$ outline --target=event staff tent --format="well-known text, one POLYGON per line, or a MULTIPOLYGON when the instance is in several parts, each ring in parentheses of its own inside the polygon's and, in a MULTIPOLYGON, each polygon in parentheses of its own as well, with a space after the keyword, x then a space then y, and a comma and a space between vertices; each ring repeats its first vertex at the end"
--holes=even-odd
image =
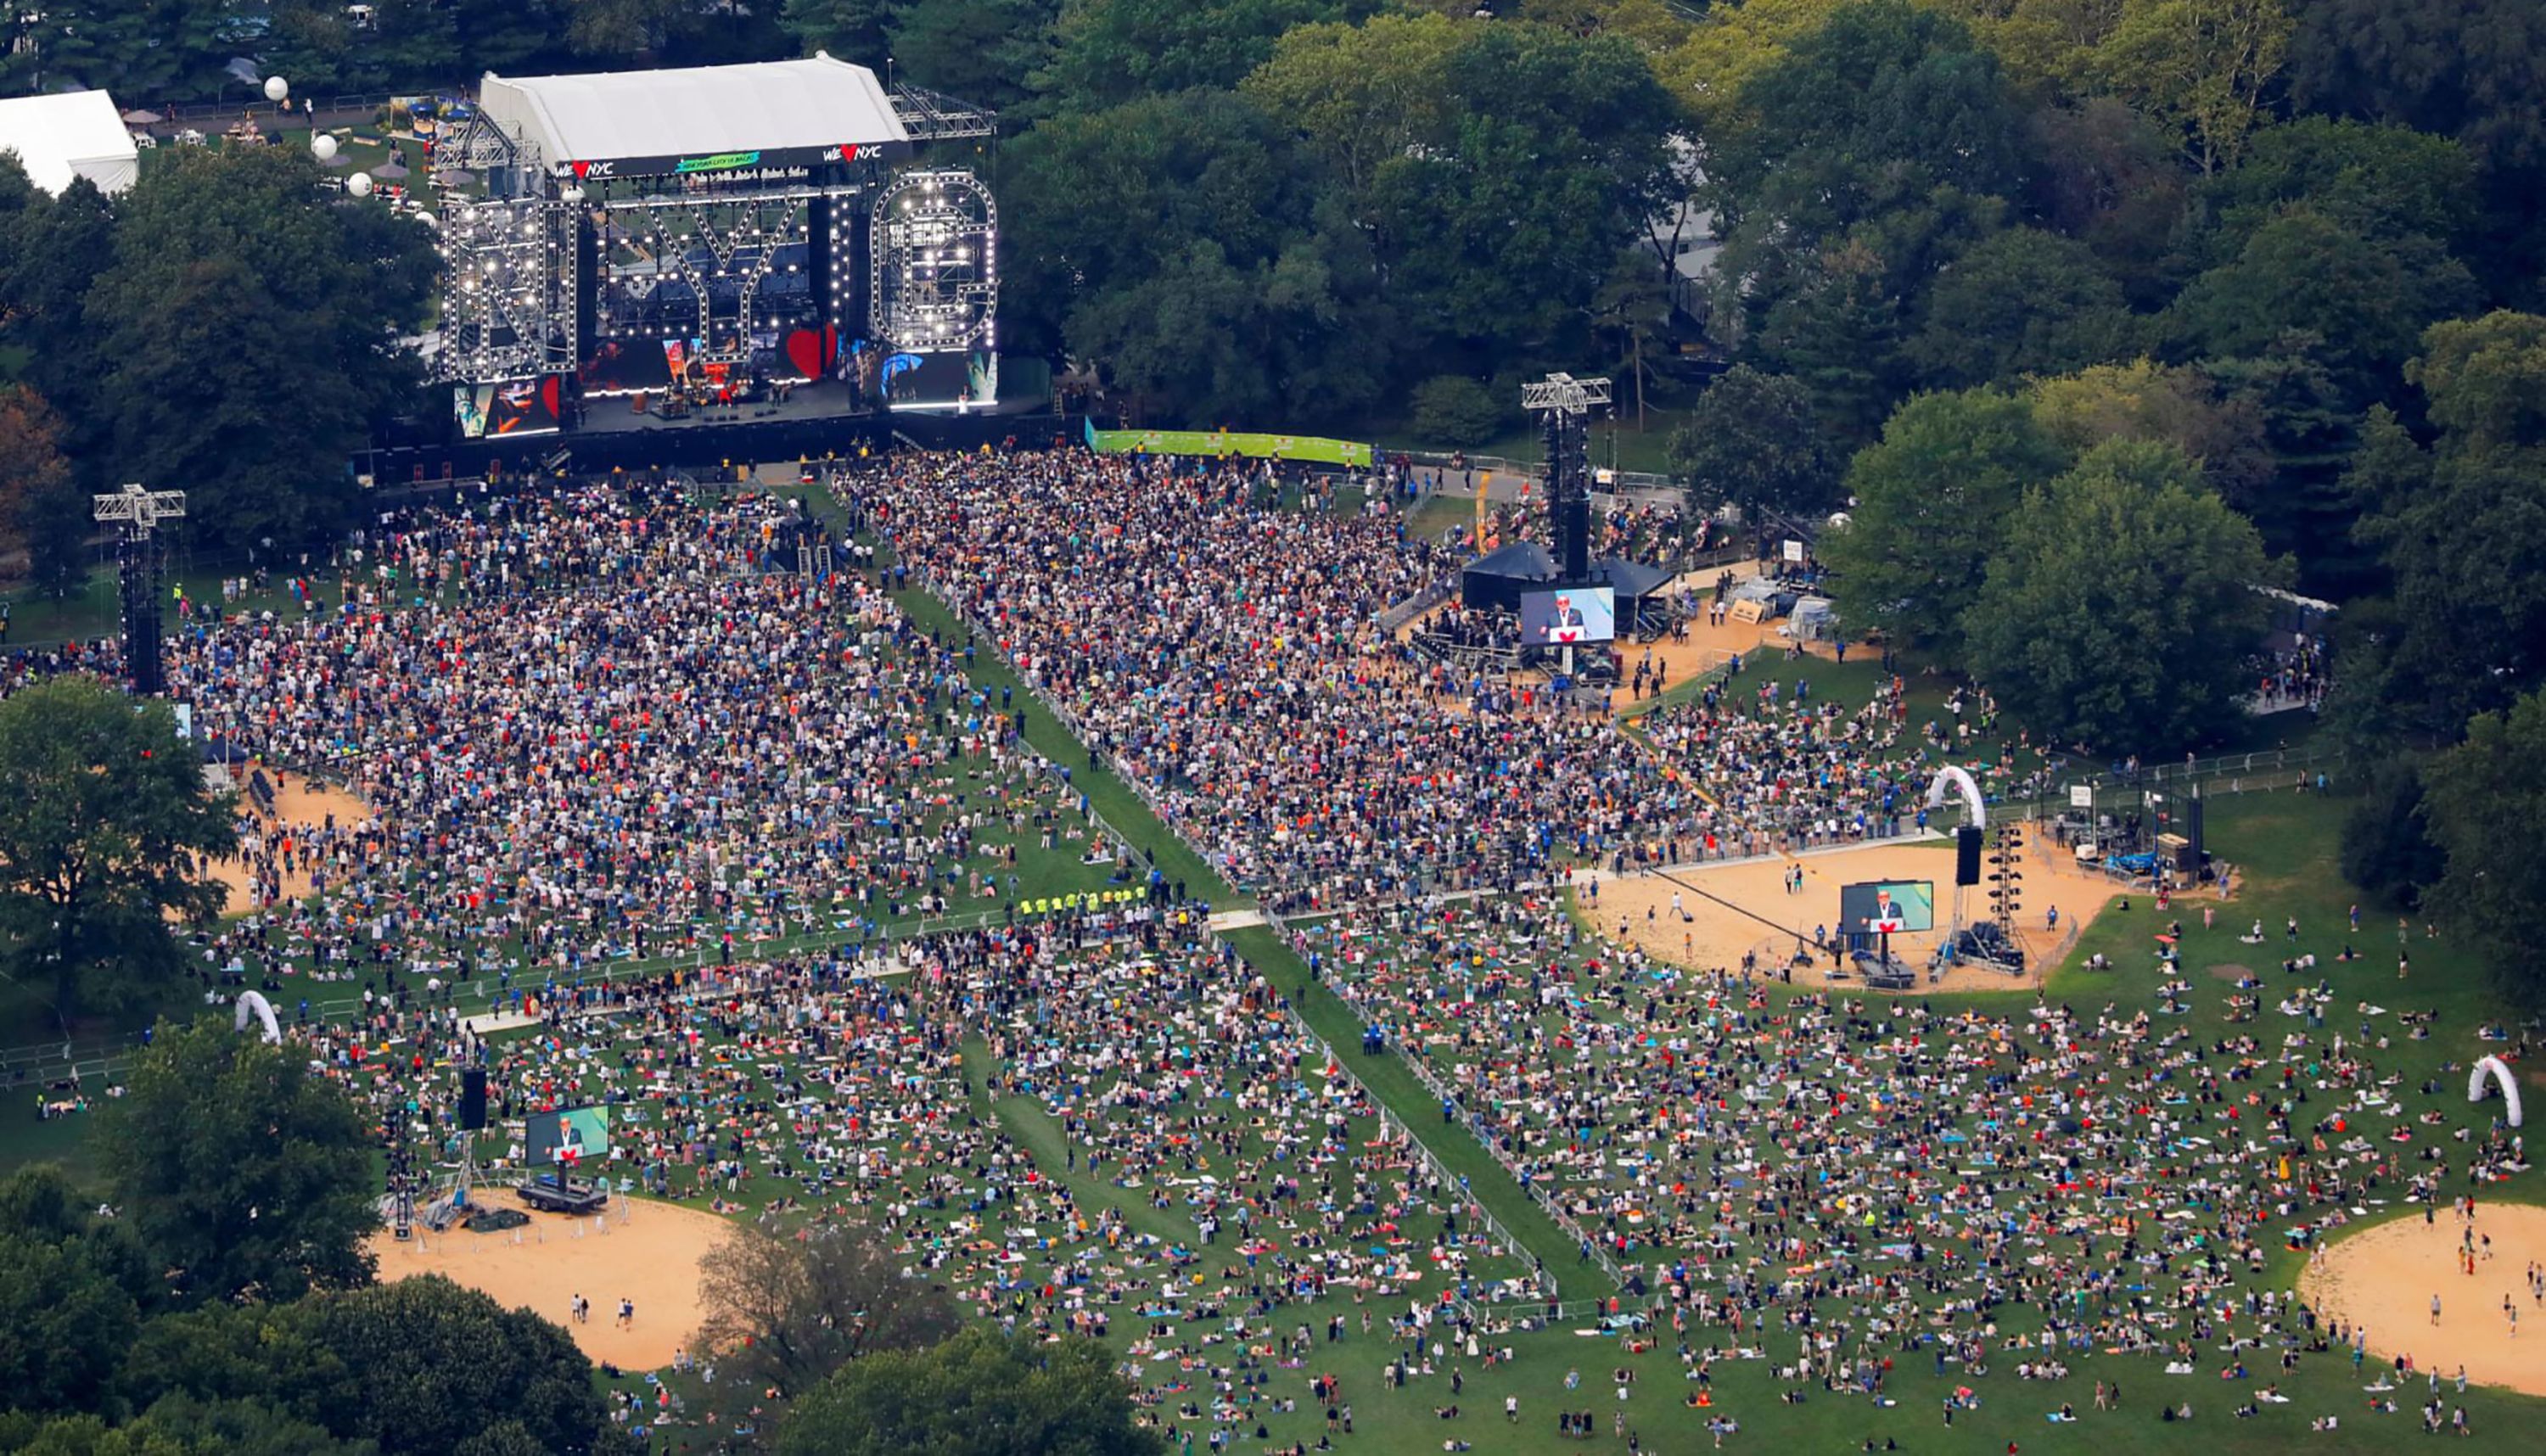
POLYGON ((110 95, 100 90, 85 91, 0 100, 0 151, 15 153, 35 186, 57 197, 78 177, 85 177, 102 192, 114 196, 131 187, 137 175, 137 148, 110 95))

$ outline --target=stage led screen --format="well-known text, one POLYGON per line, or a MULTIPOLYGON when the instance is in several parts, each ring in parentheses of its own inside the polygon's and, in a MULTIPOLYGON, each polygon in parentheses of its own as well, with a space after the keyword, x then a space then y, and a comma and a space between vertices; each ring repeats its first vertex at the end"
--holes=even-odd
POLYGON ((1535 646, 1558 646, 1582 645, 1609 642, 1615 638, 1614 589, 1606 587, 1578 587, 1524 593, 1519 601, 1524 643, 1535 646))
POLYGON ((527 1120, 528 1164, 534 1169, 596 1162, 610 1156, 610 1120, 608 1108, 596 1106, 530 1113, 527 1120))
POLYGON ((463 439, 481 439, 486 433, 488 412, 492 404, 493 388, 489 385, 460 384, 453 386, 455 419, 463 439))
POLYGON ((996 399, 996 355, 987 348, 962 352, 894 352, 886 357, 881 368, 885 401, 898 408, 943 408, 987 406, 996 399))
POLYGON ((502 382, 488 386, 492 398, 484 414, 483 429, 487 437, 516 437, 554 433, 560 428, 560 382, 555 376, 551 378, 502 382))
POLYGON ((1933 929, 1933 882, 1862 882, 1841 887, 1840 929, 1852 933, 1915 933, 1933 929))

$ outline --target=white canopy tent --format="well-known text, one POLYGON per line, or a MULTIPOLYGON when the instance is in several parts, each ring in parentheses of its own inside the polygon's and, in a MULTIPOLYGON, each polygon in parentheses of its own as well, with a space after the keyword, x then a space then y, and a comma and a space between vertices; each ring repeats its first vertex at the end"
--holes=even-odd
POLYGON ((34 185, 57 197, 78 177, 86 177, 102 192, 113 196, 130 188, 137 174, 137 147, 108 92, 92 90, 0 100, 0 151, 15 152, 34 185))
POLYGON ((551 171, 615 164, 619 175, 706 169, 678 166, 680 159, 729 158, 758 153, 772 165, 809 160, 805 154, 909 143, 909 135, 874 70, 818 54, 806 59, 692 68, 507 79, 489 73, 481 83, 479 103, 486 118, 508 133, 530 142, 551 171))

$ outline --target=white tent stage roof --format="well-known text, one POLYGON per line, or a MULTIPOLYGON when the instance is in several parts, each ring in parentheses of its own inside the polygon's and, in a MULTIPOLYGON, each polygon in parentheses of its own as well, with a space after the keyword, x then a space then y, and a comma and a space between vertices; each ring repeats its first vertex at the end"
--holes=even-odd
POLYGON ((581 165, 612 175, 639 175, 720 169, 694 164, 712 158, 728 168, 738 156, 758 154, 769 166, 840 159, 840 149, 906 145, 910 137, 874 70, 818 54, 808 59, 691 68, 512 79, 484 76, 479 103, 488 120, 536 146, 543 165, 553 174, 581 165))
POLYGON ((86 177, 105 194, 119 194, 131 186, 137 173, 137 148, 108 92, 94 90, 0 100, 0 150, 16 153, 34 185, 57 197, 78 177, 86 177))

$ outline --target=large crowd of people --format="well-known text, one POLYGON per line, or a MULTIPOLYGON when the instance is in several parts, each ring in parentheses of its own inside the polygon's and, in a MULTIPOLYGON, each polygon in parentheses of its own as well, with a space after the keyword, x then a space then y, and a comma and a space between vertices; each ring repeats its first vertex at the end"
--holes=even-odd
MULTIPOLYGON (((1923 715, 1896 675, 1859 703, 1815 694, 1812 659, 1756 663, 1632 719, 1520 675, 1458 677, 1375 630, 1374 618, 1458 565, 1388 512, 1288 501, 1256 469, 1056 453, 891 456, 827 482, 886 558, 768 494, 713 499, 624 478, 390 517, 337 557, 335 602, 301 590, 290 612, 188 612, 169 653, 171 693, 219 755, 343 785, 362 812, 309 824, 244 819, 254 908, 200 937, 208 995, 256 982, 393 1142, 420 1138, 445 1165, 462 1156, 449 1063, 488 1069, 499 1129, 479 1153, 519 1164, 532 1115, 596 1102, 614 1111, 608 1173, 636 1188, 777 1224, 861 1222, 969 1308, 1017 1329, 1117 1334, 1151 1419, 1218 1452, 1305 1394, 1346 1434, 1352 1418, 1321 1346, 1382 1324, 1390 1381, 1465 1379, 1570 1271, 1538 1268, 1315 1041, 1277 988, 1207 929, 1207 908, 1112 844, 1078 786, 1025 742, 1025 714, 1051 707, 1212 866, 1273 910, 1329 912, 1294 941, 1315 975, 1439 1093, 1439 1137, 1473 1138, 1625 1285, 1612 1333, 1677 1343, 1695 1405, 1718 1358, 1768 1360, 1793 1400, 1879 1392, 1899 1359, 2060 1382, 2087 1351, 2135 1351, 2263 1382, 2343 1334, 2252 1281, 2274 1243, 2309 1247, 2364 1197, 2433 1199, 2525 1165, 2514 1132, 2450 1145, 2404 1116, 2378 1054, 2430 1021, 2293 987, 2286 1029, 2199 1041, 2173 1020, 2182 998, 1992 1014, 1769 990, 1752 968, 1671 965, 1538 886, 1578 865, 1622 870, 1887 836, 1920 824, 1925 781, 1951 761, 2023 795, 2048 783, 2049 761, 1996 741, 1994 703, 1974 689, 1923 715), (966 626, 925 632, 894 601, 901 586, 935 592, 966 626), (1019 913, 1058 880, 1116 892, 1058 916, 1019 913), (361 982, 358 1016, 311 1018, 309 985, 361 982), (1041 703, 977 685, 983 653, 1013 665, 1041 703), (467 1015, 529 1010, 529 1032, 480 1039, 467 1015), (805 571, 804 542, 836 547, 832 569, 805 571), (940 926, 882 955, 884 929, 940 926)), ((1687 545, 1671 523, 1630 510, 1605 526, 1624 549, 1687 545)), ((10 683, 112 657, 60 652, 12 659, 10 683)))
POLYGON ((2283 1002, 2288 1029, 2199 1041, 2179 1021, 2178 995, 2084 1009, 2040 998, 2018 1015, 1992 1015, 1827 993, 1773 996, 1749 968, 1701 971, 1663 963, 1579 921, 1555 899, 1512 897, 1347 915, 1296 933, 1318 975, 1442 1093, 1441 1119, 1469 1130, 1580 1240, 1585 1260, 1604 1253, 1686 1323, 1729 1330, 1805 1377, 1867 1388, 1899 1357, 2059 1379, 2085 1352, 2151 1352, 2187 1371, 2263 1379, 2339 1340, 2308 1311, 2254 1290, 2271 1247, 2315 1248, 2366 1202, 2436 1201, 2487 1188, 2526 1164, 2522 1135, 2499 1121, 2482 1139, 2454 1139, 2438 1112, 2408 1109, 2444 1089, 2435 1080, 2410 1100, 2378 1064, 2391 1047, 2427 1035, 2431 1014, 2362 1004, 2346 1015, 2323 982, 2283 1002))
MULTIPOLYGON (((1291 510, 1247 469, 1183 469, 1143 458, 1058 452, 1035 457, 900 454, 842 474, 834 484, 907 562, 1070 718, 1090 747, 1144 791, 1170 825, 1230 880, 1280 912, 1527 883, 1573 865, 1679 862, 1892 831, 1914 816, 1903 789, 1931 753, 1898 742, 1900 688, 1846 725, 1826 721, 1833 708, 1763 685, 1757 714, 1736 711, 1757 674, 1710 692, 1703 708, 1660 720, 1661 747, 1621 726, 1598 699, 1551 693, 1543 679, 1500 673, 1463 677, 1375 633, 1372 619, 1456 564, 1386 515, 1291 510), (1809 774, 1780 749, 1809 739, 1809 774)), ((1623 542, 1668 534, 1639 508, 1606 525, 1623 542)), ((1455 631, 1490 642, 1492 628, 1454 613, 1455 631)))
POLYGON ((621 963, 747 954, 755 944, 851 937, 908 917, 1011 904, 1022 859, 1093 858, 1103 850, 1077 794, 1017 735, 1017 704, 970 685, 966 647, 918 633, 868 572, 800 573, 789 542, 808 528, 769 496, 700 505, 675 491, 617 483, 510 499, 393 524, 352 557, 337 608, 196 623, 171 643, 171 697, 191 708, 196 734, 236 758, 325 774, 367 812, 359 821, 252 828, 247 842, 260 905, 206 944, 207 965, 237 978, 298 972, 388 987, 396 979, 567 981, 621 963), (285 899, 285 871, 305 878, 313 895, 285 899))

